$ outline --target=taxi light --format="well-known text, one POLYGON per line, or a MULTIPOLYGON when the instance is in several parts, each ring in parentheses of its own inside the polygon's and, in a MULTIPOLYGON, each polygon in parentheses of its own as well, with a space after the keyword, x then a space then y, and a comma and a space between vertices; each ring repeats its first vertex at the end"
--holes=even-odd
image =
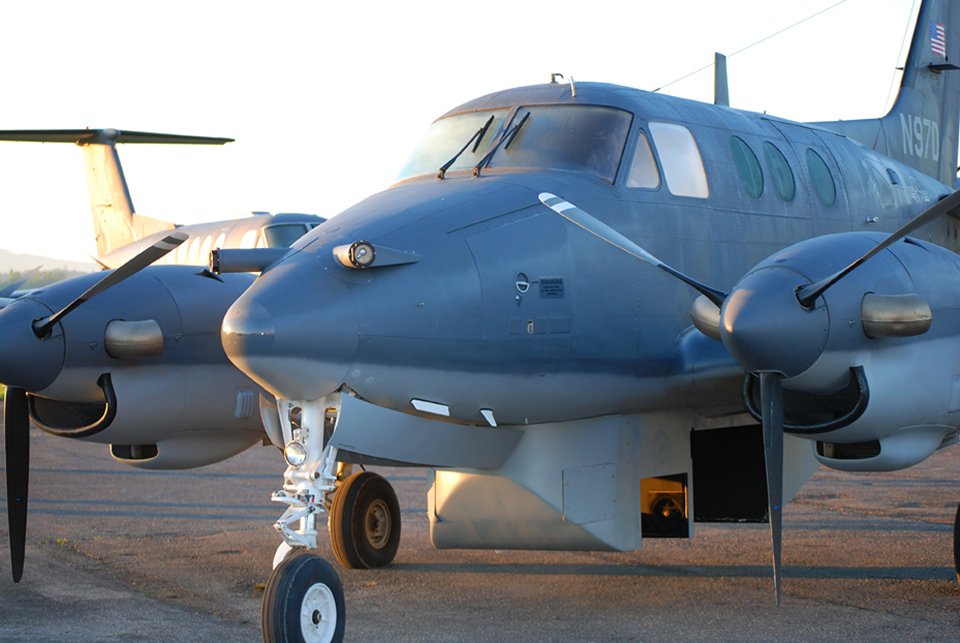
POLYGON ((375 247, 367 241, 358 241, 348 245, 337 246, 333 249, 333 253, 340 263, 348 268, 361 270, 369 267, 373 265, 376 255, 375 247))
POLYGON ((283 454, 286 461, 290 466, 297 467, 301 466, 306 461, 307 453, 305 446, 300 442, 295 440, 286 444, 283 450, 283 454))

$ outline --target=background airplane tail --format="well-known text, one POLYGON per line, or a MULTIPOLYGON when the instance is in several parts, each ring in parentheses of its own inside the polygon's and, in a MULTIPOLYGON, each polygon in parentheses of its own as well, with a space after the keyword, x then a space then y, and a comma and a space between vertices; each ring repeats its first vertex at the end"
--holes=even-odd
POLYGON ((225 144, 233 139, 99 129, 78 130, 24 130, 0 131, 0 140, 73 143, 82 146, 98 256, 102 257, 114 250, 156 232, 175 228, 177 224, 136 214, 115 145, 121 143, 225 144))
POLYGON ((924 0, 920 8, 896 101, 887 116, 875 119, 815 123, 822 127, 848 136, 890 157, 930 175, 951 186, 957 181, 958 133, 960 129, 960 69, 957 65, 960 58, 960 4, 949 0, 924 0))

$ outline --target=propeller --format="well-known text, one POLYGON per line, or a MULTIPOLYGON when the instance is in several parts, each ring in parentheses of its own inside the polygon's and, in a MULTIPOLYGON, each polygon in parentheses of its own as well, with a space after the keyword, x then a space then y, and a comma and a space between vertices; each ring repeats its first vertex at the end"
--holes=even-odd
POLYGON ((544 192, 539 194, 540 201, 556 213, 581 228, 629 255, 656 267, 689 285, 702 294, 719 307, 726 297, 725 293, 703 284, 666 264, 623 235, 569 202, 553 194, 544 192))
POLYGON ((53 315, 34 321, 33 328, 37 337, 44 338, 48 336, 53 326, 69 313, 85 302, 112 287, 148 266, 179 246, 187 239, 188 235, 182 232, 173 232, 144 250, 94 284, 90 288, 53 315))
MULTIPOLYGON (((553 194, 542 193, 538 196, 542 203, 567 220, 620 250, 660 269, 695 289, 721 310, 719 334, 705 333, 721 340, 728 351, 744 369, 760 375, 761 413, 776 603, 780 605, 782 576, 781 572, 784 432, 783 379, 802 373, 816 361, 826 344, 829 320, 823 307, 816 308, 817 299, 859 266, 925 224, 960 206, 960 189, 942 199, 841 270, 814 284, 796 286, 797 275, 783 270, 760 270, 749 273, 737 283, 729 294, 705 285, 663 262, 635 243, 581 209, 553 194)), ((698 303, 700 320, 708 317, 702 309, 710 304, 698 303)))
MULTIPOLYGON (((8 515, 13 579, 16 584, 22 578, 26 535, 29 464, 29 409, 26 389, 19 386, 7 386, 4 405, 4 429, 7 481, 8 515)), ((51 315, 32 322, 32 329, 37 338, 44 339, 50 336, 51 329, 68 314, 87 301, 138 272, 180 245, 187 239, 187 234, 174 232, 146 249, 118 268, 98 281, 59 311, 51 315)))
POLYGON ((944 196, 935 204, 894 232, 882 242, 854 261, 836 273, 816 283, 802 288, 798 293, 798 299, 805 308, 810 308, 815 300, 836 283, 852 271, 880 252, 902 239, 915 230, 960 206, 960 189, 944 196))
POLYGON ((15 583, 20 581, 23 571, 27 514, 27 500, 29 465, 29 415, 25 390, 21 388, 7 387, 5 392, 4 411, 4 422, 7 486, 8 521, 10 540, 12 567, 12 576, 15 583))

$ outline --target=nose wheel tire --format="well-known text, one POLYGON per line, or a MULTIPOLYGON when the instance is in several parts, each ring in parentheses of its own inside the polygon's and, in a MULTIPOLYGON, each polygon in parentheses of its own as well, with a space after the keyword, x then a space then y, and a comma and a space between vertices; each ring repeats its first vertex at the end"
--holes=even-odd
POLYGON ((344 595, 340 579, 333 567, 321 557, 308 553, 299 553, 286 558, 274 570, 267 584, 261 610, 261 631, 263 640, 267 643, 326 643, 343 641, 345 622, 344 595))
POLYGON ((332 547, 336 558, 346 568, 358 569, 381 567, 393 561, 399 545, 401 524, 399 504, 395 493, 388 481, 380 475, 370 472, 358 472, 344 480, 335 493, 330 510, 329 527, 332 547))

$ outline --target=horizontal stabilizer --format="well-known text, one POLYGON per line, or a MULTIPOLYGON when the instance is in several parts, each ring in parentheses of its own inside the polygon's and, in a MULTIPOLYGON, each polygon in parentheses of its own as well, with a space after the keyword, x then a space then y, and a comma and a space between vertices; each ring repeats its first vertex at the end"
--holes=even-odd
POLYGON ((83 146, 92 144, 111 145, 117 143, 189 144, 208 145, 220 145, 235 141, 230 138, 208 137, 107 129, 51 129, 47 130, 0 130, 0 140, 7 141, 72 143, 83 146))

